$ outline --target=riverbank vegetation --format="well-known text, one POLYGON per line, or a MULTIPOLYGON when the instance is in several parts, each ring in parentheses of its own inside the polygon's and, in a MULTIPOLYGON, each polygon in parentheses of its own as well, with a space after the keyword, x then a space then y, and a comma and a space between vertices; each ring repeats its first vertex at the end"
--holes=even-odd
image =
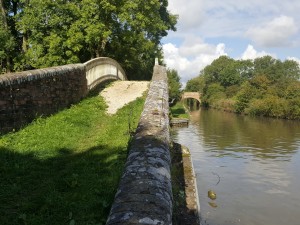
POLYGON ((169 94, 169 98, 172 102, 172 105, 174 102, 174 104, 180 100, 181 100, 182 90, 181 91, 182 85, 180 82, 180 76, 179 76, 177 71, 173 69, 167 69, 168 86, 169 94))
POLYGON ((127 147, 130 137, 131 129, 135 129, 138 123, 145 99, 141 98, 120 109, 115 115, 110 116, 105 113, 106 105, 100 96, 87 98, 78 104, 47 118, 40 118, 20 131, 0 136, 0 211, 1 225, 38 224, 61 225, 84 224, 88 225, 105 224, 119 181, 127 156, 127 147))
POLYGON ((177 102, 174 106, 170 107, 171 118, 184 118, 188 119, 189 118, 189 114, 186 112, 183 102, 177 102))
POLYGON ((205 106, 237 113, 278 118, 293 119, 300 119, 300 68, 298 63, 292 60, 287 60, 283 61, 275 59, 270 56, 266 56, 252 60, 235 60, 226 56, 221 56, 201 71, 199 76, 188 81, 186 87, 186 91, 199 91, 202 95, 202 101, 205 106))
POLYGON ((171 30, 175 31, 175 25, 177 21, 177 16, 172 14, 167 10, 169 0, 153 0, 149 1, 129 0, 121 1, 75 0, 71 1, 59 0, 54 1, 50 0, 0 0, 0 73, 19 71, 76 63, 84 62, 96 57, 110 57, 118 61, 125 70, 129 78, 138 80, 150 79, 155 56, 161 58, 162 52, 160 41, 171 30))
POLYGON ((187 114, 183 104, 180 100, 181 100, 182 91, 181 88, 182 86, 180 82, 180 78, 177 71, 173 69, 169 69, 167 70, 168 84, 169 95, 170 107, 170 114, 171 118, 189 118, 189 115, 187 114))

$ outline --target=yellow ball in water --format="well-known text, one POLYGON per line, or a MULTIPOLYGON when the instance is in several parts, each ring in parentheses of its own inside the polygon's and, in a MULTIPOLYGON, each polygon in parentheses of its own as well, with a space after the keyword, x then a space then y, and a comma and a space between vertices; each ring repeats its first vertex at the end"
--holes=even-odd
POLYGON ((215 200, 217 196, 216 197, 216 193, 212 190, 209 190, 208 192, 208 196, 211 200, 215 200))

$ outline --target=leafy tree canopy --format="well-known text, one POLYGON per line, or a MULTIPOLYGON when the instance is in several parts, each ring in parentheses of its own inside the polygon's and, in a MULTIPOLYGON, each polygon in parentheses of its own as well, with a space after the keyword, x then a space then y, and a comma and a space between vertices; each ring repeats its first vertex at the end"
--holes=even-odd
POLYGON ((180 100, 181 96, 181 87, 180 78, 177 71, 173 69, 172 70, 168 69, 167 72, 168 80, 169 92, 169 96, 170 98, 175 100, 176 101, 180 100))
POLYGON ((235 60, 225 56, 221 56, 206 67, 200 72, 200 76, 192 79, 187 82, 186 91, 199 91, 203 93, 203 104, 209 106, 224 110, 254 115, 258 115, 292 119, 300 119, 300 69, 299 65, 296 61, 290 60, 281 61, 270 56, 266 56, 253 60, 235 60))
POLYGON ((203 90, 205 83, 204 76, 201 76, 200 74, 200 76, 193 78, 187 82, 185 89, 185 91, 192 92, 198 92, 202 93, 203 91, 203 90))
MULTIPOLYGON (((124 68, 130 79, 151 79, 154 58, 161 54, 160 39, 165 36, 169 30, 176 30, 177 16, 170 13, 167 9, 168 0, 152 0, 148 1, 130 0, 119 1, 115 0, 75 0, 71 1, 61 0, 1 0, 1 10, 2 20, 6 21, 8 33, 12 37, 4 39, 14 43, 7 43, 13 50, 4 47, 1 41, 0 55, 2 62, 2 68, 9 68, 15 70, 23 70, 29 68, 39 68, 87 61, 92 58, 104 56, 115 58, 124 68), (6 54, 11 58, 3 59, 6 54)), ((3 35, 0 27, 0 40, 3 35)))

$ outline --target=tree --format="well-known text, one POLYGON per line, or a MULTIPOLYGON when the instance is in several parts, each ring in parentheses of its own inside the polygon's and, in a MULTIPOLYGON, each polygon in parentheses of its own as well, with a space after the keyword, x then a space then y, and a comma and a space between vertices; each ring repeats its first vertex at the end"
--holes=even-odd
POLYGON ((108 43, 109 52, 110 52, 109 56, 113 56, 112 54, 116 53, 114 58, 123 66, 131 79, 150 79, 152 75, 152 70, 155 58, 161 55, 162 49, 160 43, 161 38, 167 35, 167 30, 176 30, 175 25, 177 20, 177 16, 170 14, 167 9, 168 1, 164 0, 138 1, 140 0, 128 0, 123 2, 118 13, 121 25, 114 28, 111 42, 108 43))
POLYGON ((220 56, 219 58, 213 61, 211 65, 207 66, 203 71, 206 81, 206 82, 211 83, 219 82, 222 86, 227 87, 233 85, 239 84, 241 81, 241 77, 240 72, 238 69, 238 65, 239 65, 235 60, 230 58, 227 56, 220 56))
POLYGON ((203 102, 205 106, 212 106, 219 100, 225 98, 225 88, 219 83, 211 83, 207 85, 206 85, 204 89, 203 102))
POLYGON ((2 71, 3 72, 10 72, 11 70, 11 56, 13 53, 15 46, 15 41, 9 30, 4 26, 1 20, 0 21, 0 75, 2 71))
MULTIPOLYGON (((15 42, 14 49, 15 54, 9 53, 5 53, 14 59, 5 61, 9 62, 13 62, 15 69, 20 70, 28 68, 36 68, 47 67, 71 63, 84 62, 95 57, 111 57, 117 60, 124 68, 130 79, 151 79, 154 58, 162 54, 162 50, 160 42, 162 37, 167 35, 168 30, 176 30, 175 25, 177 21, 177 16, 173 15, 167 10, 168 0, 153 0, 144 2, 137 0, 126 0, 122 1, 114 0, 75 0, 71 1, 61 0, 5 0, 1 0, 1 21, 6 20, 8 25, 0 28, 8 30, 15 42)), ((6 32, 1 32, 3 39, 9 40, 2 34, 6 32)), ((5 55, 1 53, 1 60, 5 55)))
POLYGON ((10 24, 14 24, 10 17, 9 7, 12 3, 9 1, 0 0, 0 11, 1 15, 0 20, 0 60, 1 64, 0 73, 3 71, 6 72, 10 72, 12 69, 12 64, 11 66, 12 61, 12 57, 16 46, 16 41, 12 34, 12 30, 10 30, 10 24))
POLYGON ((300 78, 300 67, 299 63, 293 60, 285 60, 283 63, 283 77, 286 78, 295 80, 299 80, 300 78))
POLYGON ((268 79, 272 81, 276 81, 282 74, 282 62, 279 60, 275 59, 270 56, 263 56, 265 57, 257 58, 254 61, 254 71, 256 75, 265 75, 268 79))
POLYGON ((252 78, 254 75, 254 64, 252 60, 237 60, 236 63, 236 69, 241 79, 241 82, 243 82, 247 80, 252 78))
POLYGON ((181 86, 182 86, 180 82, 180 78, 177 71, 173 69, 172 70, 168 69, 167 72, 168 81, 169 91, 169 97, 170 99, 174 99, 176 101, 180 100, 181 96, 181 86))
MULTIPOLYGON (((266 56, 252 60, 235 60, 225 56, 221 56, 201 71, 201 77, 204 77, 202 98, 204 105, 228 111, 234 111, 238 113, 244 113, 254 115, 261 115, 281 118, 300 119, 300 109, 299 105, 300 99, 300 69, 299 65, 296 61, 290 60, 281 61, 270 56, 266 56)), ((199 90, 198 77, 188 80, 186 90, 194 91, 199 90)))
POLYGON ((203 89, 205 85, 205 83, 204 76, 200 75, 200 76, 193 78, 187 81, 186 88, 185 86, 185 91, 190 92, 198 92, 203 93, 203 89))

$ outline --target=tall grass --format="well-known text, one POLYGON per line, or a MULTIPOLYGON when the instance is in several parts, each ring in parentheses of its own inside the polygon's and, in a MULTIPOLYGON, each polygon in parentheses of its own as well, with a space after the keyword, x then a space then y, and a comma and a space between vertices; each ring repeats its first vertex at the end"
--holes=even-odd
POLYGON ((98 96, 88 98, 70 108, 48 118, 40 118, 28 126, 18 132, 4 135, 0 137, 0 225, 7 225, 35 225, 40 224, 94 225, 105 224, 127 156, 127 146, 130 139, 128 128, 128 120, 132 127, 136 127, 144 104, 144 98, 138 99, 119 110, 116 115, 110 116, 105 113, 106 106, 102 98, 98 96))

